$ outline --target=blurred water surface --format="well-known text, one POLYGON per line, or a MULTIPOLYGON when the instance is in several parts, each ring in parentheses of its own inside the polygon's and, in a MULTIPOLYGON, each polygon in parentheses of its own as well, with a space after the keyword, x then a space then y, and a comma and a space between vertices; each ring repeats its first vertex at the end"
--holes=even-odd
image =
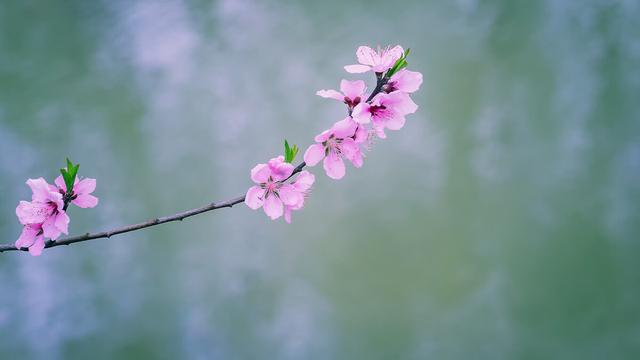
POLYGON ((400 44, 411 48, 410 67, 424 73, 425 85, 413 98, 421 107, 402 130, 375 144, 360 171, 349 167, 344 181, 331 181, 317 167, 315 192, 290 226, 242 206, 110 239, 47 251, 39 259, 16 253, 0 254, 0 359, 166 358, 283 359, 637 359, 640 354, 640 106, 640 3, 636 1, 345 1, 291 2, 251 0, 214 1, 3 1, 0 7, 0 234, 4 242, 13 242, 21 230, 14 213, 16 203, 30 195, 24 180, 41 176, 53 180, 66 155, 81 163, 80 174, 98 178, 99 207, 89 210, 72 209, 71 232, 75 234, 131 223, 241 194, 250 186, 249 168, 281 152, 283 137, 305 148, 315 135, 345 114, 341 105, 313 96, 316 89, 335 88, 344 74, 341 66, 355 62, 354 49, 360 44, 400 44))

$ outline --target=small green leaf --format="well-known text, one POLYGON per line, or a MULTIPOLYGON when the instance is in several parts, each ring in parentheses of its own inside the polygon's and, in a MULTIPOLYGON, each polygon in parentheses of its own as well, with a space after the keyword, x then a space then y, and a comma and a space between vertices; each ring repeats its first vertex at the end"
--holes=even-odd
POLYGON ((296 154, 298 153, 298 149, 297 145, 290 146, 287 140, 286 139, 284 143, 285 147, 285 162, 290 163, 292 163, 295 158, 296 154))
POLYGON ((61 173, 63 177, 67 190, 67 192, 71 192, 73 190, 73 186, 79 169, 79 164, 73 164, 72 161, 67 158, 66 160, 67 164, 67 169, 61 169, 61 173))

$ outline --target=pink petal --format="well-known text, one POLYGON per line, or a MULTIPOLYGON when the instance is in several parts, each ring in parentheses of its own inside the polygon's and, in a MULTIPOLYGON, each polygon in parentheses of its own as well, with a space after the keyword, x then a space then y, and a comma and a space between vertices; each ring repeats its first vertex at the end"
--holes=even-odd
POLYGON ((294 167, 291 163, 279 163, 273 167, 272 166, 272 171, 271 175, 274 181, 281 181, 286 179, 291 176, 292 172, 293 174, 294 167))
POLYGON ((358 168, 363 165, 363 161, 362 154, 359 147, 353 139, 349 138, 342 141, 341 149, 346 158, 351 161, 354 166, 358 168))
POLYGON ((373 128, 374 131, 377 136, 381 139, 386 139, 386 135, 384 131, 384 127, 383 125, 378 123, 374 123, 373 128))
POLYGON ((417 91, 420 87, 423 81, 423 77, 421 73, 402 69, 391 77, 390 82, 394 82, 395 88, 399 91, 403 92, 410 93, 417 91))
POLYGON ((95 190, 96 186, 96 179, 90 178, 84 178, 76 183, 73 188, 73 192, 78 195, 83 194, 89 194, 93 192, 95 190))
POLYGON ((380 57, 378 53, 373 49, 367 46, 359 46, 356 51, 356 55, 359 63, 365 65, 373 66, 379 63, 380 57))
POLYGON ((352 81, 341 79, 340 89, 344 96, 352 100, 358 97, 362 97, 364 92, 366 88, 365 82, 361 80, 352 81))
POLYGON ((329 89, 331 90, 320 90, 316 92, 316 95, 320 96, 324 98, 331 98, 339 101, 343 101, 344 99, 344 95, 339 92, 335 90, 329 89))
POLYGON ((356 143, 360 144, 366 142, 368 138, 368 133, 367 129, 363 126, 359 125, 354 135, 354 139, 356 143))
POLYGON ((370 122, 371 118, 370 108, 370 104, 363 102, 362 102, 357 105, 354 108, 352 112, 352 117, 354 121, 360 124, 365 124, 370 122))
POLYGON ((46 219, 45 220, 42 225, 43 235, 44 237, 49 238, 53 240, 57 239, 60 236, 61 232, 56 225, 56 218, 55 216, 51 216, 46 219))
POLYGON ((383 52, 380 64, 385 68, 381 71, 384 71, 392 67, 399 58, 403 55, 404 51, 402 47, 398 45, 383 52))
POLYGON ((323 164, 326 174, 331 178, 337 180, 342 178, 345 174, 345 166, 343 160, 335 153, 331 152, 324 160, 323 164))
MULTIPOLYGON (((61 232, 65 234, 68 234, 68 225, 70 221, 70 219, 66 213, 65 211, 60 210, 58 214, 55 217, 55 221, 54 223, 57 229, 61 232)), ((51 239, 55 240, 55 237, 51 239)))
POLYGON ((344 119, 335 123, 332 127, 332 131, 335 137, 340 138, 344 138, 348 137, 353 136, 358 125, 352 118, 348 116, 344 119))
POLYGON ((316 142, 320 143, 326 141, 331 135, 332 134, 331 129, 323 131, 321 134, 320 134, 315 137, 314 140, 316 142))
POLYGON ((252 186, 247 192, 245 198, 245 204, 251 209, 255 210, 263 206, 263 199, 265 190, 258 186, 252 186))
POLYGON ((283 204, 281 200, 277 197, 272 194, 270 194, 264 201, 263 209, 266 215, 270 217, 273 221, 283 215, 283 204))
POLYGON ((36 201, 45 202, 48 198, 50 191, 50 187, 48 183, 41 177, 36 179, 27 179, 26 184, 32 189, 32 201, 36 201))
POLYGON ((298 191, 297 191, 295 187, 290 184, 284 184, 278 189, 278 194, 283 203, 286 205, 292 206, 297 204, 301 201, 303 201, 303 195, 298 191))
POLYGON ((325 157, 325 147, 321 144, 314 144, 309 146, 304 155, 304 159, 305 163, 309 166, 314 166, 325 157))
POLYGON ((32 246, 29 247, 29 251, 30 255, 35 256, 40 256, 45 246, 44 237, 41 235, 36 237, 35 241, 32 246))
POLYGON ((54 181, 54 183, 58 188, 64 190, 62 191, 66 192, 66 185, 62 176, 60 174, 54 181))
POLYGON ((291 207, 287 206, 285 206, 284 213, 284 218, 286 222, 290 224, 291 222, 291 215, 292 211, 291 207))
POLYGON ((50 213, 52 209, 50 205, 38 202, 34 202, 20 201, 19 205, 16 208, 16 214, 21 224, 25 225, 28 224, 33 224, 40 223, 44 222, 50 213))
POLYGON ((268 179, 271 174, 271 170, 267 164, 261 164, 263 163, 256 165, 251 171, 251 178, 254 182, 259 184, 262 183, 266 183, 268 179))
POLYGON ((380 103, 393 110, 403 114, 410 114, 415 113, 418 107, 413 101, 408 94, 401 92, 392 92, 394 93, 380 95, 380 103))
POLYGON ((315 176, 309 172, 305 170, 304 170, 299 173, 293 185, 299 192, 305 192, 309 190, 313 184, 315 180, 315 176))
POLYGON ((394 114, 396 115, 388 119, 385 123, 385 127, 391 130, 397 130, 401 129, 404 125, 406 120, 404 116, 399 114, 394 114))
POLYGON ((48 197, 48 202, 53 203, 54 203, 57 209, 62 209, 64 205, 63 197, 61 193, 57 192, 49 192, 48 197))
POLYGON ((350 65, 344 66, 344 68, 347 72, 352 73, 363 73, 367 72, 371 70, 371 68, 370 66, 355 64, 354 65, 350 65))
POLYGON ((19 249, 24 247, 28 247, 32 246, 35 241, 36 237, 40 230, 40 226, 25 225, 18 239, 15 243, 15 247, 19 249))
POLYGON ((98 198, 92 195, 79 195, 77 198, 72 201, 73 204, 81 208, 92 208, 98 205, 98 198))

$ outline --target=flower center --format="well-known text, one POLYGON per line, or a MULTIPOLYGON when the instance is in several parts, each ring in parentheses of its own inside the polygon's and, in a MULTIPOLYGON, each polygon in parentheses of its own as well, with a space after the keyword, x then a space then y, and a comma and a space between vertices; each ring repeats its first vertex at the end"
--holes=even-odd
POLYGON ((382 90, 386 93, 390 93, 394 91, 399 90, 395 81, 392 82, 389 82, 382 87, 382 90))
POLYGON ((337 138, 333 135, 331 135, 325 144, 326 150, 326 156, 330 153, 334 153, 339 156, 341 156, 341 145, 342 139, 338 138, 337 138))
POLYGON ((386 106, 382 105, 372 105, 370 108, 370 112, 372 116, 372 117, 383 118, 388 117, 388 112, 386 106))
POLYGON ((344 103, 349 107, 347 108, 352 109, 361 102, 361 97, 359 97, 359 96, 352 99, 345 96, 344 99, 344 103))

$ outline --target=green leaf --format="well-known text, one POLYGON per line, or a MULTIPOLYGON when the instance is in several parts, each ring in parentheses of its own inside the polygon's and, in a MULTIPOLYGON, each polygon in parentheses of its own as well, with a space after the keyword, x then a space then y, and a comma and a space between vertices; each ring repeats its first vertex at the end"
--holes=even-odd
POLYGON ((67 164, 67 168, 65 170, 64 168, 60 170, 68 192, 69 194, 73 190, 73 186, 79 169, 79 164, 73 164, 72 161, 67 158, 66 160, 67 164))
POLYGON ((295 144, 291 147, 288 143, 288 142, 285 138, 284 146, 285 144, 285 162, 290 163, 292 163, 295 158, 295 157, 298 152, 298 148, 295 144))

